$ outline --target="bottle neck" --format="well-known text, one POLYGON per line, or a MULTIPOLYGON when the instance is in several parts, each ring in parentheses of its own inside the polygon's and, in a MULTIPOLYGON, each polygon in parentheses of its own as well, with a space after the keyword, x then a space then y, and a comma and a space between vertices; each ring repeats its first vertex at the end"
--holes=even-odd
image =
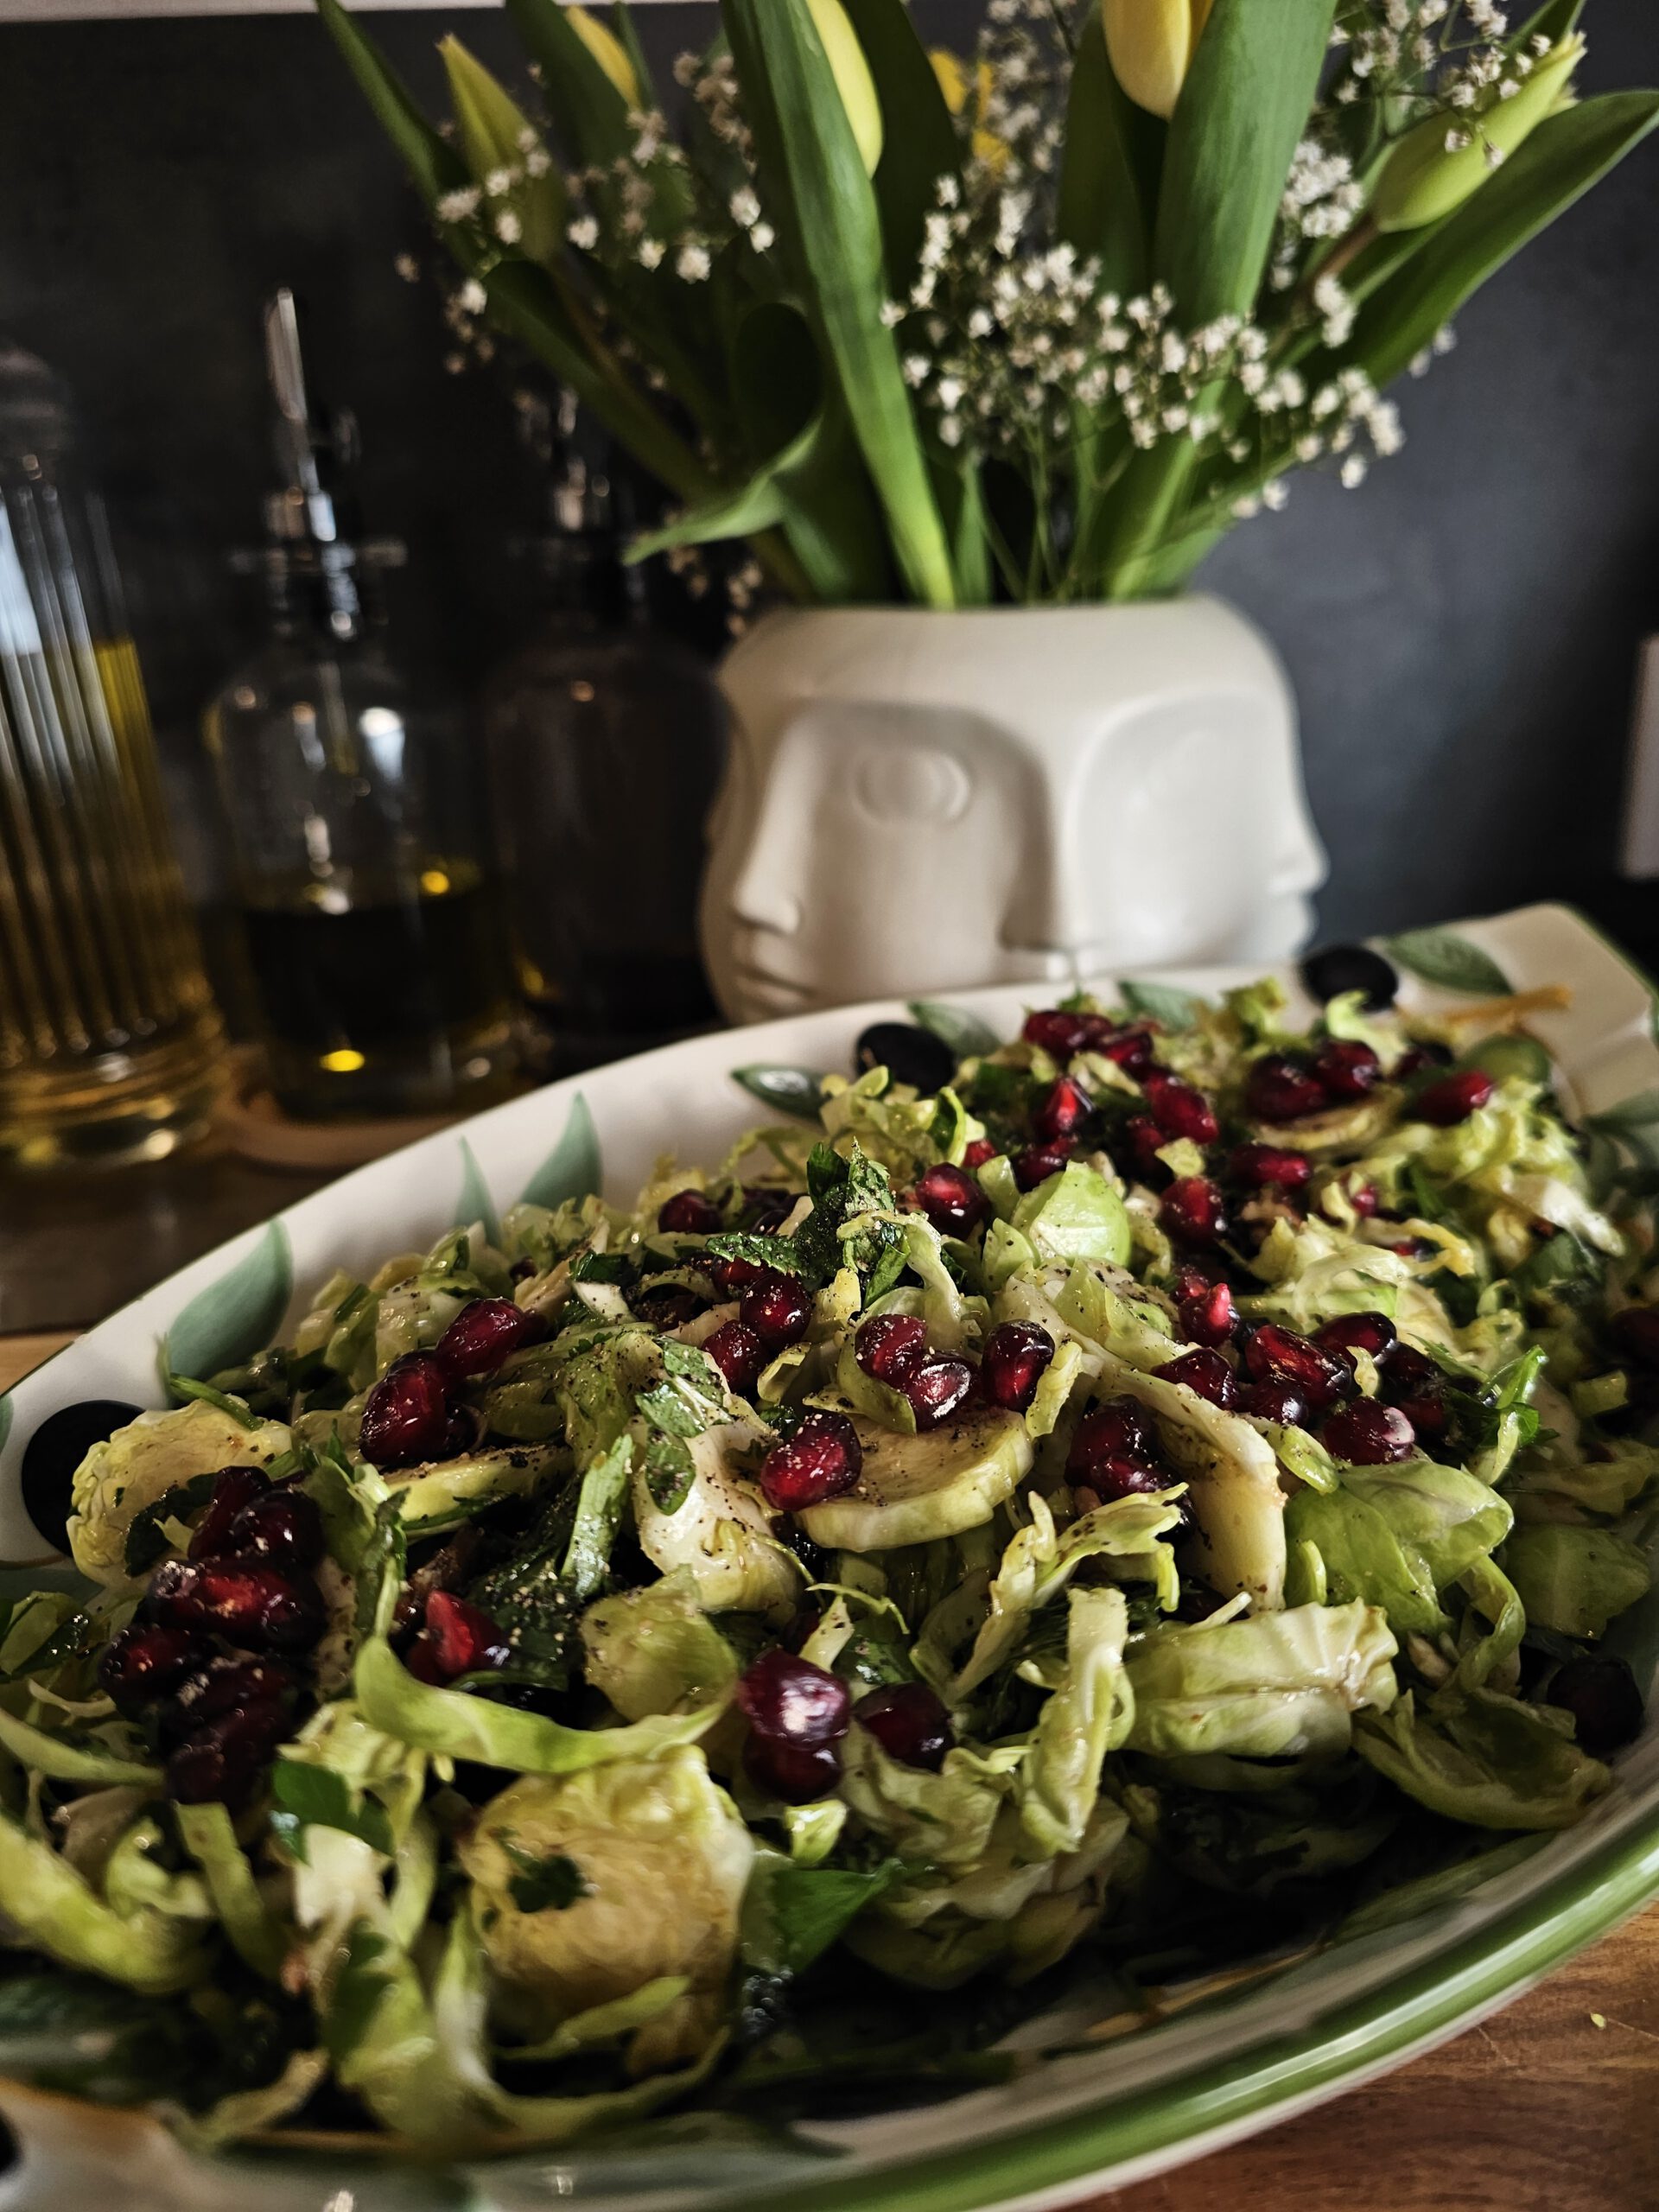
POLYGON ((343 546, 274 545, 267 549, 263 559, 267 615, 275 635, 284 641, 346 650, 359 643, 377 621, 377 608, 366 601, 352 549, 343 546))

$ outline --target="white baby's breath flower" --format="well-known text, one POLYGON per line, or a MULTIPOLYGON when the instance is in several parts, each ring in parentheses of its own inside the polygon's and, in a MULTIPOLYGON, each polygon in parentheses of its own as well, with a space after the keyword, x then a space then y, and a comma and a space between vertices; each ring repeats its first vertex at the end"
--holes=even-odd
POLYGON ((906 383, 913 389, 918 389, 927 379, 930 365, 927 357, 918 353, 911 353, 905 357, 902 363, 902 373, 906 383))
POLYGON ((526 154, 524 166, 527 175, 533 178, 539 178, 550 174, 552 166, 551 158, 544 149, 537 146, 526 154))
POLYGON ((1344 461, 1339 474, 1344 488, 1357 489, 1364 480, 1369 469, 1365 456, 1352 453, 1344 461))
POLYGON ((511 209, 501 209, 495 217, 493 226, 496 235, 504 244, 512 245, 518 243, 522 234, 522 223, 517 213, 511 209))
POLYGON ((590 213, 574 219, 567 226, 567 238, 581 251, 590 251, 597 245, 599 236, 599 226, 596 218, 590 213))
POLYGON ((663 241, 647 237, 641 239, 635 250, 634 257, 640 265, 648 270, 655 270, 664 259, 665 247, 663 241))
POLYGON ((746 184, 734 193, 728 204, 733 220, 744 229, 749 229, 760 218, 760 204, 758 196, 751 186, 746 184))
POLYGON ((753 224, 749 232, 749 243, 756 252, 764 252, 769 250, 775 242, 776 234, 772 226, 763 219, 753 224))
POLYGON ((449 191, 439 196, 435 205, 439 219, 448 223, 455 223, 467 219, 477 212, 481 196, 477 187, 468 186, 449 191))
POLYGON ((690 283, 702 282, 709 276, 712 264, 706 246, 695 243, 687 243, 681 247, 676 257, 675 265, 676 274, 683 281, 690 283))
POLYGON ((462 284, 456 296, 459 304, 467 313, 475 315, 483 313, 487 305, 487 295, 482 283, 475 278, 469 277, 462 284))
POLYGON ((401 252, 394 257, 393 266, 396 272, 404 281, 410 283, 418 282, 420 277, 420 267, 414 256, 407 252, 401 252))
POLYGON ((505 167, 499 167, 486 173, 484 181, 484 188, 487 195, 493 198, 504 197, 512 188, 517 174, 514 169, 505 167))

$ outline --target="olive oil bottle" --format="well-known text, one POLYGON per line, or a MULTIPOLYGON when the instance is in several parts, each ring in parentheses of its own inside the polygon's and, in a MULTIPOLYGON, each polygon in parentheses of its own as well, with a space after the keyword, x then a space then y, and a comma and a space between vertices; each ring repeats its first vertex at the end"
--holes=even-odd
POLYGON ((335 482, 352 439, 344 422, 319 429, 306 395, 293 297, 284 291, 267 308, 266 335, 283 486, 267 502, 268 546, 251 561, 265 581, 270 639, 208 705, 205 728, 233 854, 236 893, 272 1091, 286 1111, 301 1117, 442 1112, 483 1103, 505 1088, 513 1071, 516 1045, 505 941, 484 844, 484 806, 474 764, 439 702, 410 684, 394 663, 368 598, 375 574, 401 558, 401 549, 357 539, 343 527, 335 482))
POLYGON ((101 510, 79 474, 73 418, 60 384, 34 356, 0 346, 0 1165, 41 1168, 160 1157, 203 1130, 222 1081, 223 1039, 168 836, 149 711, 101 510))

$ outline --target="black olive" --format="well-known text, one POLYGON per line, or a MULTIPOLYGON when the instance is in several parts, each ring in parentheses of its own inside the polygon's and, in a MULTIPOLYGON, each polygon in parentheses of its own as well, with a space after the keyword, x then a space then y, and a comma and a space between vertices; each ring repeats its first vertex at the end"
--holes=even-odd
POLYGON ((1338 996, 1356 991, 1363 992, 1365 1010, 1377 1013, 1393 1005, 1399 989, 1398 972, 1383 956, 1364 945, 1337 945, 1317 950, 1304 957, 1300 965, 1302 981, 1310 995, 1323 1004, 1338 996))
POLYGON ((882 1022, 873 1025, 859 1037, 855 1048, 855 1065, 860 1073, 885 1065, 894 1081, 909 1084, 924 1095, 931 1095, 950 1082, 956 1069, 956 1056, 950 1046, 934 1033, 916 1024, 882 1022))
POLYGON ((1643 1700, 1630 1667, 1621 1658, 1586 1655, 1568 1660, 1557 1669, 1543 1694, 1545 1701, 1572 1714, 1580 1746, 1594 1757, 1602 1757, 1635 1739, 1644 1719, 1643 1700))
POLYGON ((23 1453, 20 1484, 26 1511, 45 1542, 54 1549, 67 1549, 67 1525, 73 1474, 88 1451, 137 1417, 140 1408, 120 1402, 87 1401, 70 1405, 48 1416, 32 1434, 23 1453))

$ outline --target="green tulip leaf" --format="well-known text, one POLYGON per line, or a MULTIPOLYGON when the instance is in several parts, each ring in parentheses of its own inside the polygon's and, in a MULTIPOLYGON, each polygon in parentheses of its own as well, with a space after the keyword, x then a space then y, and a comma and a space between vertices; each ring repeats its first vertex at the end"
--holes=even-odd
POLYGON ((1179 327, 1191 328, 1227 313, 1250 315, 1260 290, 1287 174, 1318 92, 1334 15, 1334 0, 1217 0, 1196 48, 1169 126, 1154 234, 1154 272, 1172 289, 1179 327))
POLYGON ((888 291, 901 300, 909 290, 922 243, 926 214, 938 205, 937 185, 942 176, 959 176, 961 162, 956 129, 934 69, 903 0, 842 0, 863 50, 884 118, 903 118, 903 129, 886 128, 881 155, 872 179, 880 212, 888 291))
POLYGON ((281 1221, 272 1221, 252 1246, 226 1274, 194 1297, 175 1318, 161 1347, 161 1370, 164 1380, 175 1376, 203 1379, 245 1361, 274 1341, 292 1293, 292 1255, 287 1231, 281 1221))
POLYGON ((574 1098, 563 1132, 553 1150, 537 1170, 521 1194, 521 1202, 554 1209, 569 1201, 599 1193, 602 1185, 602 1158, 597 1134, 584 1094, 578 1092, 574 1098))
POLYGON ((1150 223, 1165 134, 1163 123, 1132 104, 1115 79, 1096 5, 1079 22, 1070 90, 1056 218, 1057 232, 1082 257, 1098 257, 1103 287, 1127 296, 1143 291, 1147 281, 1150 223))
POLYGON ((1380 389, 1405 370, 1476 289, 1511 257, 1599 180, 1659 123, 1659 92, 1633 91, 1596 97, 1547 118, 1459 210, 1424 232, 1406 234, 1421 239, 1421 246, 1370 295, 1348 345, 1334 359, 1334 367, 1359 367, 1380 389))
POLYGON ((722 13, 756 142, 759 169, 780 189, 779 219, 789 223, 793 258, 810 279, 812 302, 825 356, 832 363, 854 431, 885 508, 895 554, 910 594, 925 606, 950 607, 956 598, 947 544, 893 332, 881 319, 887 294, 879 207, 827 56, 805 0, 722 0, 722 13))

